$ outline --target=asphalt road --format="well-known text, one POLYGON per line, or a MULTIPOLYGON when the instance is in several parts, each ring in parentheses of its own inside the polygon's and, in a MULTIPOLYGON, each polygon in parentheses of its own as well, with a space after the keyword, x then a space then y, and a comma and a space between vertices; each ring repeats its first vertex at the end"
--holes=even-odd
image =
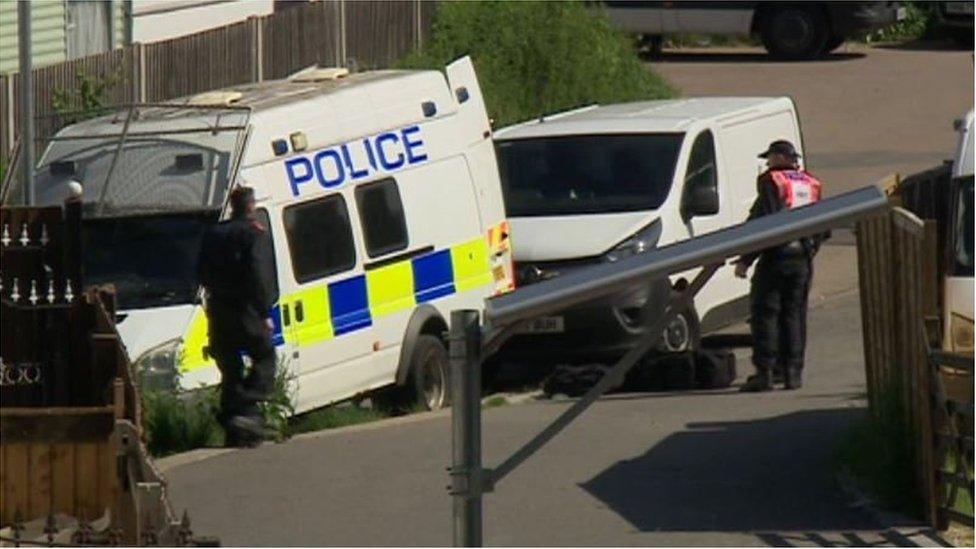
MULTIPOLYGON (((909 522, 887 530, 834 482, 834 452, 842 434, 865 408, 855 250, 841 237, 818 256, 810 319, 807 385, 800 391, 747 396, 734 391, 607 396, 499 485, 485 500, 485 542, 492 545, 912 545, 932 542, 909 522)), ((303 437, 247 451, 203 451, 161 460, 177 509, 188 508, 197 532, 219 536, 226 545, 449 545, 451 504, 445 490, 450 452, 450 425, 448 413, 434 413, 303 437)), ((773 63, 751 52, 670 54, 654 66, 688 95, 720 94, 793 95, 800 110, 810 164, 832 193, 861 186, 894 171, 912 172, 949 157, 955 141, 950 122, 972 106, 973 76, 971 52, 858 48, 831 60, 799 64, 773 63)), ((485 466, 496 464, 568 406, 566 402, 534 401, 485 411, 485 466)), ((740 381, 749 371, 748 359, 739 361, 740 381)))

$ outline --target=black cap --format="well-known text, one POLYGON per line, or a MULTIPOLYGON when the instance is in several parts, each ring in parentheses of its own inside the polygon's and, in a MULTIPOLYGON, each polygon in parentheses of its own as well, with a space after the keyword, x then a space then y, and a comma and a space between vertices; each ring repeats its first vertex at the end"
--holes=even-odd
POLYGON ((800 158, 801 156, 796 150, 793 144, 786 140, 776 140, 771 143, 766 151, 758 155, 759 158, 767 158, 772 154, 776 153, 795 158, 800 158))

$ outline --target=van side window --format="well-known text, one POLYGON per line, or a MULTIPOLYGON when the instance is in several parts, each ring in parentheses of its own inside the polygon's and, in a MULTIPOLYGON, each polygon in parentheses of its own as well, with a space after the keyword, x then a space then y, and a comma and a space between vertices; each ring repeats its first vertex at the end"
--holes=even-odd
POLYGON ((708 129, 698 135, 692 145, 684 181, 681 210, 686 221, 696 215, 712 215, 718 213, 719 203, 715 148, 713 135, 708 129))
POLYGON ((295 278, 301 283, 321 278, 350 269, 355 265, 355 251, 349 216, 343 195, 335 194, 321 199, 307 202, 286 208, 283 217, 295 278))
MULTIPOLYGON (((256 209, 256 220, 265 230, 262 245, 267 247, 271 257, 275 258, 273 238, 271 231, 270 217, 267 209, 263 208, 256 209)), ((270 294, 273 298, 276 303, 280 295, 279 292, 276 261, 272 261, 263 266, 267 269, 265 273, 265 279, 271 281, 270 294)))
POLYGON ((691 150, 688 167, 686 171, 685 180, 686 187, 703 185, 717 190, 716 158, 713 137, 711 131, 705 130, 697 136, 691 150))
POLYGON ((372 258, 404 249, 408 246, 407 228, 402 203, 396 181, 391 177, 382 180, 362 185, 354 190, 368 255, 372 258))

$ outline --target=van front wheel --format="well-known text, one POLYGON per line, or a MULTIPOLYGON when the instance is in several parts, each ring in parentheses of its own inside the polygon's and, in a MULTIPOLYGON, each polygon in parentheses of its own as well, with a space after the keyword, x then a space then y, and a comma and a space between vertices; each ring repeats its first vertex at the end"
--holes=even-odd
POLYGON ((405 389, 411 393, 413 404, 427 410, 438 410, 446 407, 450 404, 449 361, 447 350, 439 338, 431 335, 420 335, 416 343, 411 361, 405 389))

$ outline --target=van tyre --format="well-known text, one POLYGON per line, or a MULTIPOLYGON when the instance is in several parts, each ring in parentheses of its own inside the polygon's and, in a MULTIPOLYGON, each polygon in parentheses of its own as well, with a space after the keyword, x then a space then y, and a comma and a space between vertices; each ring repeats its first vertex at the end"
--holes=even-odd
POLYGON ((701 336, 699 318, 692 304, 679 310, 675 316, 670 320, 662 331, 662 338, 657 348, 658 351, 673 353, 678 352, 683 352, 697 349, 700 345, 701 336))
POLYGON ((410 362, 405 388, 410 396, 411 404, 415 405, 427 410, 437 410, 449 406, 450 402, 449 358, 446 348, 440 339, 431 335, 419 335, 410 362))
POLYGON ((792 4, 774 7, 763 15, 761 30, 762 42, 769 53, 775 58, 788 60, 811 59, 823 53, 828 42, 830 33, 826 16, 819 7, 792 4))
POLYGON ((403 385, 389 386, 374 393, 372 399, 377 408, 395 414, 405 414, 418 409, 425 410, 437 410, 448 406, 450 402, 449 361, 448 353, 440 339, 431 335, 422 334, 418 336, 408 367, 407 377, 403 385))

